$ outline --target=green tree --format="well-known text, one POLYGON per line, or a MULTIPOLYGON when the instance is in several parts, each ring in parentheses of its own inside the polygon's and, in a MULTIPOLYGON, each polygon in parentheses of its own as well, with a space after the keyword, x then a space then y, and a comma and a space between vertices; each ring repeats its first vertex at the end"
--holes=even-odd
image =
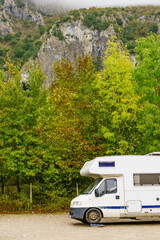
POLYGON ((137 116, 136 118, 137 110, 137 104, 138 96, 134 92, 132 81, 133 64, 130 59, 129 54, 125 49, 123 50, 119 42, 110 41, 108 44, 105 58, 104 63, 104 69, 98 73, 95 82, 95 87, 97 90, 97 95, 95 103, 99 110, 98 115, 99 127, 99 131, 105 140, 104 141, 105 152, 107 155, 120 154, 129 154, 135 152, 135 148, 137 144, 137 135, 136 126, 137 116))
POLYGON ((49 106, 44 114, 50 117, 46 118, 42 118, 45 120, 40 128, 41 130, 42 138, 46 140, 53 157, 53 166, 55 166, 54 173, 52 170, 52 166, 51 166, 47 181, 52 182, 56 187, 58 195, 62 194, 69 196, 75 188, 75 182, 80 182, 79 170, 86 160, 91 159, 96 156, 101 154, 101 145, 97 136, 96 119, 94 116, 96 112, 95 106, 93 100, 94 96, 92 88, 92 83, 95 77, 95 71, 92 58, 86 55, 83 59, 79 58, 75 64, 71 62, 63 60, 59 63, 56 63, 54 67, 55 79, 51 87, 51 94, 49 100, 49 106))
POLYGON ((0 159, 2 159, 3 165, 3 172, 5 176, 9 178, 13 175, 17 180, 17 185, 18 191, 20 191, 19 180, 24 181, 32 181, 39 177, 43 175, 48 164, 47 159, 48 154, 44 142, 40 139, 37 125, 38 119, 41 114, 40 110, 46 102, 46 91, 43 86, 44 79, 44 75, 40 68, 40 66, 36 65, 28 69, 28 81, 25 86, 25 92, 24 87, 21 81, 21 72, 18 66, 15 66, 10 62, 7 63, 8 67, 10 76, 8 82, 6 82, 4 76, 1 71, 0 84, 0 137, 1 141, 0 146, 0 159))
POLYGON ((160 71, 159 73, 160 65, 160 36, 151 35, 141 39, 137 41, 137 46, 136 50, 138 54, 138 63, 135 69, 134 73, 134 77, 137 84, 136 87, 137 92, 140 96, 140 100, 139 105, 140 109, 139 116, 139 127, 142 136, 141 147, 142 152, 145 153, 155 151, 159 151, 160 147, 160 88, 160 71))

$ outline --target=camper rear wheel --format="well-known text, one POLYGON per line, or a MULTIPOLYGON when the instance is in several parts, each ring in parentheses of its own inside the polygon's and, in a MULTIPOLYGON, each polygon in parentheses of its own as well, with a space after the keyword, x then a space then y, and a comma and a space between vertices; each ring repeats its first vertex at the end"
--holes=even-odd
POLYGON ((94 224, 99 223, 102 217, 101 211, 100 210, 95 208, 92 208, 88 210, 87 211, 85 215, 85 218, 86 222, 90 224, 94 224))

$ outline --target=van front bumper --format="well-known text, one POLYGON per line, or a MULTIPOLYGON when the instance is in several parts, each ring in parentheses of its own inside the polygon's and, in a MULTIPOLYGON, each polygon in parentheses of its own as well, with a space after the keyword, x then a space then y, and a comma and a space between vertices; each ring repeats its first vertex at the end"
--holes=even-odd
POLYGON ((84 216, 87 209, 88 208, 71 208, 70 207, 69 212, 70 217, 78 220, 84 220, 84 216))

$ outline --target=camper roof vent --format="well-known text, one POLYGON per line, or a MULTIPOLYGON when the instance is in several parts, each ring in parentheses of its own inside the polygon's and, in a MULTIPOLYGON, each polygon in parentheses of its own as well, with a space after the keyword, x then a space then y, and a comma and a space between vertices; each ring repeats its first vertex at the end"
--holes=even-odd
POLYGON ((153 156, 160 156, 160 152, 154 152, 150 153, 146 154, 146 155, 153 156))

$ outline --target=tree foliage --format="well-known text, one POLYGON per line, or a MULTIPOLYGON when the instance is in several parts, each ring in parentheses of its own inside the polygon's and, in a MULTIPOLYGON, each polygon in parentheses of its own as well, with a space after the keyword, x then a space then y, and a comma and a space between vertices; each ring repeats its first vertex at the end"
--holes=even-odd
MULTIPOLYGON (((102 70, 96 72, 92 58, 87 55, 83 58, 79 57, 75 63, 63 59, 54 64, 54 79, 50 88, 44 89, 44 83, 45 77, 39 64, 27 68, 28 80, 22 83, 20 67, 13 65, 11 61, 7 61, 8 72, 6 77, 4 71, 0 71, 0 177, 2 193, 6 193, 5 188, 6 183, 16 182, 19 195, 24 197, 26 206, 28 199, 25 185, 33 182, 36 206, 51 203, 52 209, 63 209, 75 193, 75 185, 78 181, 80 189, 87 184, 87 180, 79 176, 79 170, 86 161, 102 155, 143 154, 154 151, 159 151, 160 127, 160 85, 159 78, 160 40, 159 36, 150 35, 137 41, 138 63, 135 67, 129 56, 129 52, 114 37, 108 43, 102 70)), ((38 40, 36 46, 42 45, 38 40)), ((27 38, 24 42, 29 43, 27 38)))
POLYGON ((160 136, 160 74, 159 70, 160 66, 160 36, 150 35, 146 38, 142 38, 137 41, 137 46, 138 60, 139 62, 134 72, 134 77, 137 83, 136 88, 137 92, 141 96, 139 105, 141 109, 140 114, 139 127, 141 131, 142 135, 142 143, 141 141, 143 152, 147 152, 158 151, 160 148, 160 142, 159 144, 160 136))
POLYGON ((8 67, 10 76, 7 82, 1 72, 0 85, 0 140, 1 138, 0 152, 1 158, 4 164, 3 169, 5 172, 5 177, 13 175, 18 179, 22 179, 26 181, 32 181, 32 178, 39 176, 37 175, 43 173, 43 167, 46 165, 45 158, 46 151, 44 143, 40 140, 39 135, 37 129, 37 123, 40 113, 40 108, 45 104, 46 98, 46 90, 42 86, 44 79, 44 75, 39 66, 37 65, 28 69, 28 81, 26 84, 27 88, 24 92, 23 85, 21 82, 21 72, 18 66, 15 66, 10 62, 7 63, 8 67))
POLYGON ((95 82, 95 86, 98 92, 98 95, 96 101, 98 105, 99 113, 99 128, 104 137, 106 141, 105 143, 106 154, 110 155, 115 154, 120 154, 133 153, 135 149, 137 142, 136 134, 137 108, 137 104, 138 96, 134 92, 132 81, 133 64, 130 59, 127 51, 122 49, 119 42, 110 41, 107 47, 106 56, 104 62, 104 69, 98 74, 95 82))

